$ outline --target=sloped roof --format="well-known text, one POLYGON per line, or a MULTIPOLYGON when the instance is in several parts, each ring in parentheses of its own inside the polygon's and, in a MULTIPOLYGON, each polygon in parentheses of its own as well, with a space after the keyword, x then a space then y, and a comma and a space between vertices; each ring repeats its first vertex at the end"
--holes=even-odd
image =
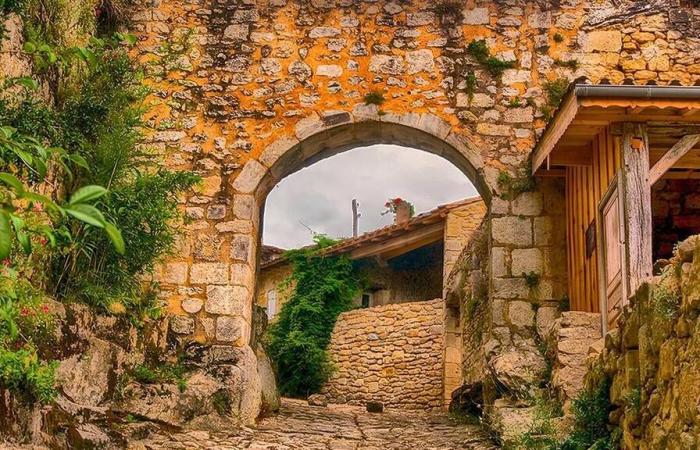
MULTIPOLYGON (((592 141, 600 129, 613 123, 628 122, 642 122, 661 130, 659 134, 668 136, 670 127, 678 128, 681 134, 687 131, 681 127, 696 126, 700 125, 700 85, 686 86, 675 80, 669 82, 665 85, 659 85, 655 82, 650 82, 645 85, 637 85, 631 80, 626 80, 620 85, 611 84, 605 80, 598 84, 591 84, 584 77, 571 83, 568 90, 554 116, 547 125, 533 152, 532 165, 533 174, 544 164, 555 150, 565 148, 564 152, 571 156, 575 156, 592 141)), ((661 141, 659 146, 654 142, 650 143, 661 149, 665 147, 666 142, 661 141)), ((555 161, 550 161, 553 166, 557 165, 555 161)))
MULTIPOLYGON (((450 211, 468 205, 483 202, 482 198, 478 196, 446 204, 441 205, 430 211, 415 216, 403 223, 396 223, 365 233, 354 238, 345 239, 323 250, 320 254, 326 256, 343 254, 356 250, 365 246, 372 245, 410 233, 443 222, 450 211)), ((261 264, 261 269, 269 268, 285 261, 284 255, 277 257, 261 264)))

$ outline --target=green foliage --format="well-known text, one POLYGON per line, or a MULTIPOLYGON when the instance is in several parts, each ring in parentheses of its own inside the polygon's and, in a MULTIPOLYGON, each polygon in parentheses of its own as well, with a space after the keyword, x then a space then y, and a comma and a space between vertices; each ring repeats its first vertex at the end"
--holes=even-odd
POLYGON ((12 391, 21 394, 30 401, 39 401, 43 403, 49 403, 57 394, 55 386, 55 373, 57 366, 56 362, 45 362, 40 360, 35 349, 30 344, 17 350, 10 350, 0 346, 0 384, 12 391))
POLYGON ((669 319, 676 317, 679 312, 681 304, 681 292, 677 281, 679 277, 676 273, 674 266, 670 265, 665 268, 661 275, 659 284, 653 287, 651 291, 651 302, 655 313, 660 316, 669 319))
POLYGON ((269 352, 278 369, 280 392, 285 395, 302 397, 318 391, 333 370, 326 351, 336 319, 342 312, 350 310, 353 306, 353 300, 359 289, 357 277, 351 261, 345 257, 325 257, 319 255, 319 251, 335 242, 324 236, 320 235, 315 238, 316 247, 309 249, 301 249, 287 252, 286 256, 293 266, 293 273, 286 282, 295 286, 290 299, 283 305, 277 320, 269 329, 269 352))
POLYGON ((571 310, 570 309, 570 300, 568 295, 564 295, 560 300, 558 306, 558 310, 562 312, 571 310))
POLYGON ((40 292, 28 281, 19 277, 19 271, 9 265, 5 265, 0 271, 0 385, 7 388, 29 402, 38 401, 46 403, 50 402, 56 394, 54 372, 55 374, 56 363, 41 361, 36 348, 37 344, 50 347, 55 328, 55 322, 48 305, 44 303, 40 292))
POLYGON ((563 413, 561 405, 557 400, 541 395, 535 398, 535 405, 533 421, 528 428, 528 430, 519 436, 512 442, 507 443, 507 446, 520 449, 545 450, 551 450, 556 449, 558 444, 556 434, 556 429, 552 421, 554 418, 561 417, 563 413))
POLYGON ((577 60, 573 59, 565 61, 560 59, 557 59, 553 61, 556 66, 567 68, 573 70, 577 70, 579 67, 579 63, 577 60))
POLYGON ((504 61, 492 56, 485 40, 474 40, 467 46, 467 52, 475 59, 495 78, 499 79, 505 70, 515 67, 515 61, 504 61))
POLYGON ((553 112, 560 104, 567 92, 568 91, 569 83, 568 79, 564 78, 559 78, 555 80, 545 82, 543 86, 547 99, 546 105, 541 106, 541 111, 547 120, 551 119, 553 112))
POLYGON ((510 200, 514 199, 522 193, 533 191, 536 187, 535 180, 531 173, 531 163, 529 162, 525 166, 519 170, 517 176, 513 176, 510 172, 504 170, 500 170, 497 180, 498 185, 502 192, 501 196, 503 199, 510 200))
POLYGON ((553 38, 556 43, 560 43, 564 42, 565 39, 563 35, 559 33, 555 33, 553 37, 553 38))
POLYGON ((457 0, 439 0, 434 7, 434 11, 438 16, 443 17, 460 17, 462 13, 463 3, 457 0))
POLYGON ((614 436, 608 428, 608 418, 611 408, 609 397, 610 385, 610 380, 606 379, 593 388, 583 391, 573 402, 572 408, 575 420, 574 432, 563 442, 554 448, 561 450, 574 450, 595 448, 599 450, 608 449, 612 450, 616 448, 614 444, 614 436))
POLYGON ((212 399, 212 403, 215 409, 220 416, 226 416, 230 413, 232 405, 232 400, 230 394, 225 390, 219 390, 213 394, 212 399))
POLYGON ((475 74, 473 71, 469 71, 465 78, 465 82, 466 86, 465 90, 468 96, 469 102, 471 105, 477 86, 477 79, 475 74))
POLYGON ((130 373, 131 377, 138 382, 146 384, 167 383, 176 383, 180 392, 184 392, 187 386, 185 376, 187 371, 185 367, 179 362, 175 364, 163 364, 155 366, 143 365, 143 364, 135 366, 130 373))
POLYGON ((11 13, 20 13, 25 9, 27 4, 27 0, 0 0, 0 13, 6 14, 11 13))
POLYGON ((533 289, 539 286, 541 277, 539 273, 532 271, 528 273, 523 273, 522 275, 525 280, 526 284, 528 288, 533 289))
POLYGON ((376 105, 380 106, 385 102, 385 98, 382 91, 373 91, 368 93, 364 97, 364 101, 366 105, 376 105))
POLYGON ((636 388, 629 391, 625 397, 624 401, 625 401, 626 408, 630 411, 634 413, 638 413, 640 409, 641 403, 641 393, 640 388, 636 388))

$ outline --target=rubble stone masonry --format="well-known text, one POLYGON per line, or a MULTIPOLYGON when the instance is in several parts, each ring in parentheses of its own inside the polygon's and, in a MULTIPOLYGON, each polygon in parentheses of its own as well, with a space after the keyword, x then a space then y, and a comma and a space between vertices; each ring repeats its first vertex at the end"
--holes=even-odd
POLYGON ((328 351, 335 366, 335 371, 323 389, 331 402, 340 403, 363 404, 369 401, 378 401, 391 408, 420 409, 442 407, 442 400, 444 329, 443 301, 439 299, 430 301, 395 304, 351 311, 343 314, 337 320, 328 351))

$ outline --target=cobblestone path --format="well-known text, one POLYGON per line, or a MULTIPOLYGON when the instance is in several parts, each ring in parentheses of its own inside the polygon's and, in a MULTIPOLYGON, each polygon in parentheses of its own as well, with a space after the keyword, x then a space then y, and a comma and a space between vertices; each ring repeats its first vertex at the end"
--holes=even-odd
POLYGON ((327 407, 312 407, 301 401, 284 399, 279 415, 261 420, 255 428, 234 429, 226 431, 209 432, 197 430, 166 434, 151 435, 145 440, 133 442, 129 446, 130 450, 191 449, 216 449, 285 450, 289 449, 322 450, 453 450, 459 449, 486 450, 495 449, 479 426, 471 425, 458 425, 452 422, 444 415, 392 410, 381 414, 371 414, 358 407, 334 405, 327 407))

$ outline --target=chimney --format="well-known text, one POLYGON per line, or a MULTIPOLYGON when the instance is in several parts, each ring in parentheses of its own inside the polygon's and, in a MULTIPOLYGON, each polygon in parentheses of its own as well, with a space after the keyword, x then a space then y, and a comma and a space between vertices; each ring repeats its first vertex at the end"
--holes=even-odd
POLYGON ((401 201, 396 203, 395 207, 395 211, 394 224, 400 224, 407 223, 411 217, 411 208, 409 203, 405 201, 401 201))

